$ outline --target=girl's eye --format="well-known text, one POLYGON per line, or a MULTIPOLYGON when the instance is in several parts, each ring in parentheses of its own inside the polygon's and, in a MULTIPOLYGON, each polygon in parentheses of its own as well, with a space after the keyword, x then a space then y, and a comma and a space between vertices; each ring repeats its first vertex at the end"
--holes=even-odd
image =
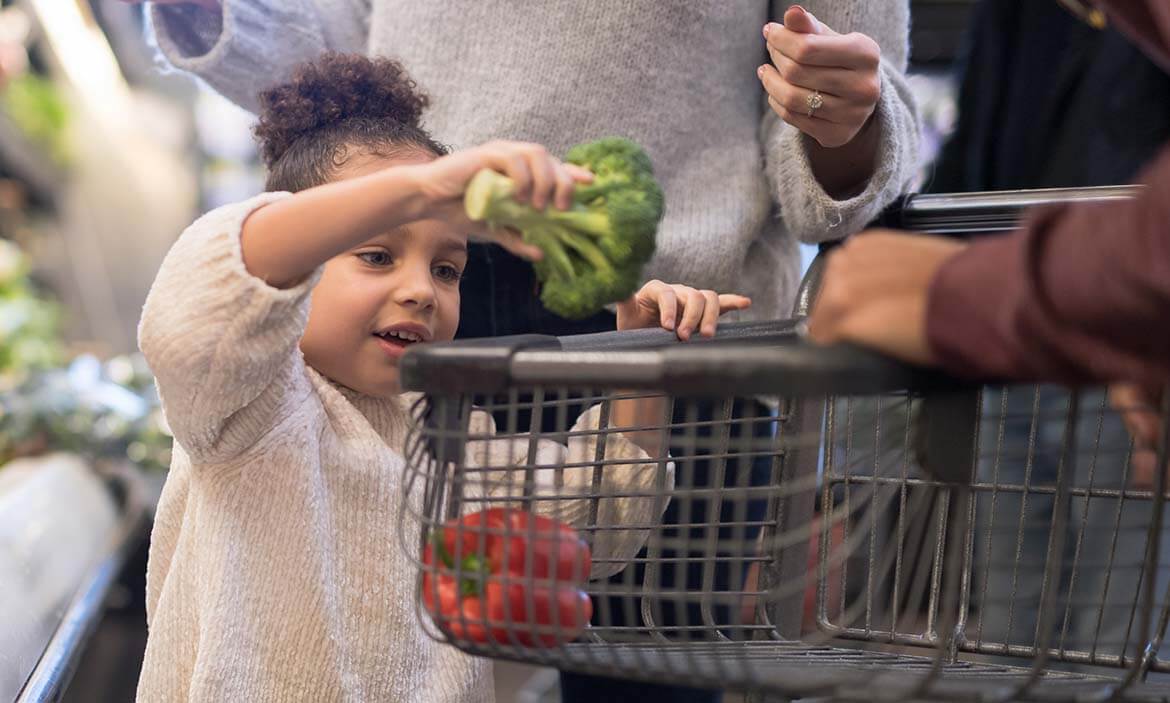
POLYGON ((364 262, 373 266, 384 266, 389 265, 392 261, 390 254, 384 251, 370 251, 366 252, 362 252, 356 255, 364 262))
POLYGON ((438 265, 433 270, 434 274, 439 280, 447 282, 454 282, 460 280, 463 272, 451 265, 438 265))

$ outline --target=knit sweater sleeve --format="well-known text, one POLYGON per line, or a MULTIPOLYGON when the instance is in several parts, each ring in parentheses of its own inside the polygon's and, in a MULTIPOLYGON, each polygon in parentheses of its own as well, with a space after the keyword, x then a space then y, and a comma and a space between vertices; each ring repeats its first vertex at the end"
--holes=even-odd
MULTIPOLYGON (((861 192, 844 200, 837 200, 826 192, 813 173, 803 133, 779 118, 765 101, 762 135, 766 171, 785 224, 802 242, 815 243, 843 238, 861 230, 910 187, 918 168, 919 123, 916 103, 905 75, 908 58, 909 4, 907 0, 809 0, 803 4, 817 19, 841 34, 860 32, 873 38, 881 47, 882 59, 880 69, 881 93, 875 112, 876 128, 881 131, 874 172, 861 192)), ((791 2, 773 2, 773 19, 778 22, 791 2)))
POLYGON ((654 461, 621 433, 599 432, 601 413, 600 404, 584 412, 570 430, 566 445, 549 439, 531 440, 526 434, 497 438, 494 422, 489 414, 475 410, 469 427, 473 436, 486 438, 468 443, 465 461, 470 476, 465 485, 468 494, 523 498, 527 468, 533 468, 532 510, 578 528, 589 528, 593 557, 590 579, 605 579, 623 570, 647 541, 651 526, 660 521, 674 486, 674 463, 654 461), (597 460, 599 438, 605 437, 602 461, 597 460), (590 517, 596 502, 596 520, 590 517))
POLYGON ((165 258, 148 295, 139 326, 139 344, 155 377, 167 419, 177 441, 196 464, 222 463, 253 446, 309 389, 298 345, 308 317, 309 296, 320 272, 292 289, 275 289, 246 271, 239 237, 244 221, 253 211, 286 195, 269 193, 241 203, 214 210, 196 221, 180 237, 165 258))
POLYGON ((173 66, 197 75, 233 102, 252 112, 258 109, 258 95, 267 88, 288 78, 296 66, 328 50, 365 53, 368 41, 370 0, 221 0, 221 13, 193 5, 151 5, 150 20, 157 46, 173 66))

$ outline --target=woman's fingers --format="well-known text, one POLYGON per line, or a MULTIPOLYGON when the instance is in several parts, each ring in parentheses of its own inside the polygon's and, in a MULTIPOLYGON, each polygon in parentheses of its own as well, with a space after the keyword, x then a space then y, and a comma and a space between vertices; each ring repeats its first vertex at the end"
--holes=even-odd
POLYGON ((779 117, 813 139, 824 148, 835 148, 849 143, 856 134, 852 128, 815 117, 809 117, 805 114, 795 112, 780 104, 769 95, 768 104, 779 117))
POLYGON ((820 96, 820 106, 813 110, 809 107, 810 97, 814 94, 813 90, 790 82, 784 78, 774 66, 762 64, 757 73, 774 109, 778 106, 783 108, 792 115, 802 117, 813 122, 825 122, 850 128, 855 131, 866 122, 872 113, 877 100, 876 92, 857 99, 846 98, 822 92, 820 96))
POLYGON ((803 65, 861 70, 875 70, 880 63, 881 53, 880 46, 871 38, 863 34, 855 33, 845 35, 829 34, 815 34, 796 32, 774 22, 767 26, 766 40, 768 47, 803 65))
POLYGON ((837 96, 821 93, 821 105, 809 116, 809 96, 813 94, 812 90, 791 84, 782 77, 774 65, 761 65, 758 70, 758 75, 765 90, 775 105, 779 105, 793 114, 807 116, 813 119, 829 122, 841 122, 845 120, 845 112, 850 105, 837 96))
POLYGON ((774 51, 772 57, 772 64, 780 78, 791 85, 811 91, 816 90, 825 95, 839 97, 854 101, 875 102, 880 95, 880 85, 876 74, 871 75, 861 72, 847 69, 810 66, 802 65, 774 51))

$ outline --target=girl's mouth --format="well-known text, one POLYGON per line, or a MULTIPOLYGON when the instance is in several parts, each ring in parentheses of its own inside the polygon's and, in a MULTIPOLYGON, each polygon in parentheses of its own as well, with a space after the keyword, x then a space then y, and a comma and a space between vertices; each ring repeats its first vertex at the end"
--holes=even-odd
POLYGON ((385 353, 395 359, 400 358, 408 347, 423 340, 422 335, 407 330, 393 330, 374 334, 378 344, 385 353))
POLYGON ((403 355, 407 347, 417 343, 429 341, 432 337, 432 333, 428 326, 414 321, 403 320, 375 331, 373 335, 377 338, 377 342, 384 352, 395 361, 403 355))

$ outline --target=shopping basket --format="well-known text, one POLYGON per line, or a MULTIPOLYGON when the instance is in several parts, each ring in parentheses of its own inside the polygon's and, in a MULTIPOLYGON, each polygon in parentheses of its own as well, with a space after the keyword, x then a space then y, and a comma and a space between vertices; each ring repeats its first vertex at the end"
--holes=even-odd
MULTIPOLYGON (((407 447, 408 474, 398 534, 418 568, 418 616, 428 633, 470 653, 604 675, 796 698, 847 700, 1167 700, 1170 688, 1158 680, 1170 667, 1158 654, 1170 609, 1163 529, 1166 476, 1154 471, 1147 486, 1130 477, 1134 448, 1100 391, 972 386, 850 347, 818 348, 801 341, 799 317, 791 321, 727 325, 715 340, 679 345, 660 331, 561 338, 536 336, 419 347, 403 359, 403 383, 420 394, 407 447), (571 523, 594 551, 590 572, 571 575, 590 596, 591 624, 577 632, 587 606, 574 600, 576 612, 502 621, 485 610, 441 610, 437 583, 447 569, 459 584, 480 577, 490 554, 461 554, 445 564, 433 558, 438 536, 453 529, 462 548, 483 548, 487 540, 461 517, 505 506, 571 523)), ((538 535, 532 521, 491 528, 525 551, 522 570, 503 580, 538 586, 502 609, 540 611, 540 586, 555 587, 557 577, 536 573, 538 535)), ((995 219, 967 198, 961 217, 995 219)), ((944 208, 931 215, 932 227, 947 228, 944 208)))

